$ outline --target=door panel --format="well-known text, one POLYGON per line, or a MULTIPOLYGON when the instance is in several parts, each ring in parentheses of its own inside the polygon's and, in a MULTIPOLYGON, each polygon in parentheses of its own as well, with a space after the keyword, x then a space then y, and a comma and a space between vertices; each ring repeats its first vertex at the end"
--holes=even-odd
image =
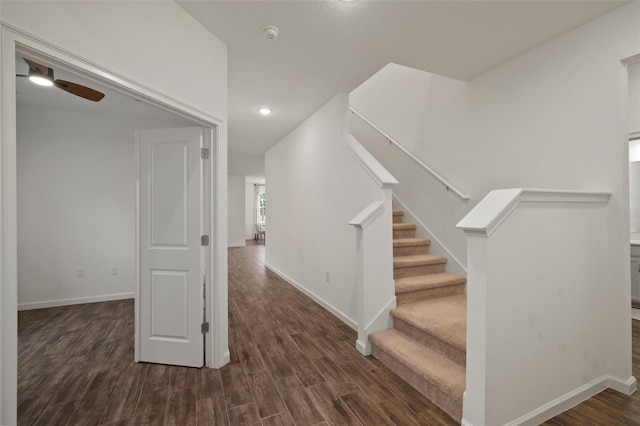
POLYGON ((203 139, 201 128, 177 128, 140 131, 138 139, 138 170, 140 277, 138 292, 138 357, 140 361, 196 367, 202 367, 204 346, 201 325, 203 318, 202 281, 203 269, 201 239, 203 224, 203 184, 201 152, 203 139))

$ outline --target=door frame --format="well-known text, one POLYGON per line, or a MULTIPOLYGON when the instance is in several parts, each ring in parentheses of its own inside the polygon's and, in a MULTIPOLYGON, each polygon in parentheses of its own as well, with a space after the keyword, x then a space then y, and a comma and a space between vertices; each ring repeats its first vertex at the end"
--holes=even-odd
POLYGON ((205 367, 218 368, 229 362, 228 338, 227 269, 227 122, 183 103, 48 42, 20 29, 2 22, 0 28, 2 39, 0 61, 0 171, 0 328, 2 335, 0 342, 0 423, 15 423, 17 414, 17 192, 16 165, 16 113, 15 54, 19 52, 41 58, 57 67, 64 68, 125 94, 192 120, 205 128, 205 132, 212 145, 210 166, 207 170, 211 196, 207 207, 209 214, 206 219, 212 243, 205 251, 206 261, 207 321, 211 324, 210 331, 205 338, 206 358, 205 367))

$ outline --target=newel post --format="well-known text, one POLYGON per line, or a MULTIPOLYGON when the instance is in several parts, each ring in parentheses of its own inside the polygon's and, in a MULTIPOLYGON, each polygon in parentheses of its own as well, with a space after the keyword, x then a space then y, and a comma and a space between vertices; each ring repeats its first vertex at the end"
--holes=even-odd
POLYGON ((395 307, 395 293, 393 281, 393 275, 391 233, 391 204, 390 197, 385 197, 384 201, 374 201, 366 207, 348 223, 356 228, 356 248, 357 256, 356 260, 357 316, 358 338, 356 344, 357 351, 368 356, 371 352, 371 345, 368 339, 368 334, 390 328, 391 322, 389 311, 395 307))

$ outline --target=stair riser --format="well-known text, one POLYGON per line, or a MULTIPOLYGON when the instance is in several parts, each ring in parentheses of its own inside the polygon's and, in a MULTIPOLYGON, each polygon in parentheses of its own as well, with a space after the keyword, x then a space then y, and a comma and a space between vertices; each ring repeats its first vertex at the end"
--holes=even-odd
POLYGON ((394 239, 407 238, 415 238, 415 234, 416 230, 414 229, 402 229, 400 230, 393 230, 393 237, 394 239))
POLYGON ((393 257, 402 256, 414 255, 425 254, 429 254, 429 245, 414 245, 416 246, 396 247, 393 248, 393 257))
POLYGON ((398 330, 416 341, 426 346, 432 350, 464 367, 466 366, 466 352, 424 331, 419 329, 400 319, 394 317, 394 329, 398 330))
POLYGON ((406 293, 396 294, 396 300, 397 306, 410 303, 414 303, 426 300, 442 297, 450 296, 464 293, 464 284, 460 284, 458 285, 448 286, 430 289, 420 290, 406 293))
POLYGON ((419 376, 375 345, 372 345, 372 355, 381 362, 397 374, 428 399, 443 410, 456 421, 461 422, 462 416, 462 396, 456 397, 447 394, 441 389, 419 376))
POLYGON ((398 278, 436 273, 440 273, 445 271, 446 263, 437 263, 439 264, 425 265, 415 266, 399 268, 394 268, 394 278, 398 278))
POLYGON ((393 223, 402 223, 403 219, 403 216, 399 215, 398 216, 394 215, 393 218, 393 223))

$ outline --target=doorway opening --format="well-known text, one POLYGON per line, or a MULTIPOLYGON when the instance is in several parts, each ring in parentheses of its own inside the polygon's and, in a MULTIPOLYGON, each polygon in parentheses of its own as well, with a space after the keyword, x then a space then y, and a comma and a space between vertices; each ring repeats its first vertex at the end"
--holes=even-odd
MULTIPOLYGON (((100 84, 122 95, 156 107, 201 126, 211 143, 211 165, 206 171, 210 177, 210 203, 205 207, 207 227, 217 236, 225 234, 221 230, 226 216, 217 201, 219 196, 224 196, 226 153, 226 142, 221 133, 222 122, 217 119, 136 83, 110 73, 83 59, 24 34, 17 34, 3 27, 2 74, 3 101, 2 106, 2 216, 4 228, 1 253, 3 269, 2 292, 3 313, 2 317, 3 345, 2 369, 3 377, 3 401, 2 410, 9 420, 16 411, 17 403, 18 340, 17 331, 18 292, 18 212, 17 199, 19 195, 17 181, 17 131, 15 123, 17 118, 16 89, 16 55, 34 58, 61 72, 68 72, 96 84, 100 84)), ((222 306, 214 314, 212 309, 207 312, 207 321, 212 322, 212 316, 226 315, 226 279, 220 280, 226 273, 226 254, 219 249, 219 242, 215 241, 205 251, 204 257, 207 265, 206 279, 208 303, 212 308, 222 306)), ((226 349, 226 333, 221 333, 215 328, 205 337, 207 352, 206 366, 219 367, 229 359, 226 349)), ((109 276, 118 275, 124 271, 117 264, 109 264, 109 276)), ((74 270, 75 278, 84 278, 76 276, 88 271, 79 264, 74 270)), ((22 308, 34 307, 39 302, 33 300, 23 304, 22 308)), ((44 302, 50 302, 56 299, 49 299, 44 302)))

